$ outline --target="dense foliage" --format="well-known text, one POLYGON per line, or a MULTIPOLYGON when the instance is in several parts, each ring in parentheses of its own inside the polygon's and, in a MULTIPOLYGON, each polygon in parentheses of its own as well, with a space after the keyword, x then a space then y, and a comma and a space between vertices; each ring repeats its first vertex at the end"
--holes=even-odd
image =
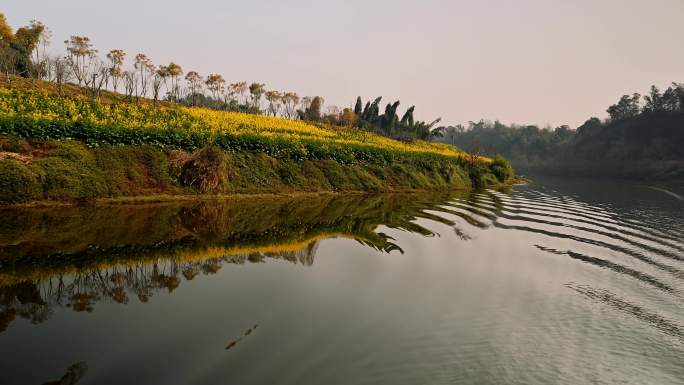
POLYGON ((618 102, 607 109, 610 118, 604 121, 592 117, 574 131, 567 126, 541 129, 532 125, 505 125, 499 122, 471 122, 468 128, 460 126, 444 128, 443 142, 452 144, 471 152, 492 156, 500 153, 512 161, 516 168, 523 169, 566 170, 569 165, 575 170, 588 172, 599 170, 603 173, 627 174, 628 169, 637 163, 654 165, 643 170, 644 177, 649 172, 657 172, 658 166, 682 169, 681 165, 684 160, 684 85, 675 83, 662 92, 653 86, 647 96, 636 94, 622 96, 618 102))
POLYGON ((377 97, 373 102, 368 101, 363 108, 362 98, 358 96, 352 115, 357 127, 369 130, 385 136, 405 141, 420 140, 430 141, 433 137, 438 137, 442 135, 442 130, 432 128, 442 119, 437 119, 430 123, 419 121, 415 121, 414 116, 415 105, 410 107, 404 112, 400 120, 398 113, 399 101, 393 103, 389 103, 385 106, 384 113, 380 115, 380 103, 383 98, 377 97))
POLYGON ((8 24, 4 15, 0 13, 0 70, 6 75, 15 73, 24 76, 34 76, 40 74, 40 66, 36 65, 30 56, 37 47, 41 36, 45 30, 45 26, 41 23, 33 20, 29 26, 19 28, 15 33, 8 24))

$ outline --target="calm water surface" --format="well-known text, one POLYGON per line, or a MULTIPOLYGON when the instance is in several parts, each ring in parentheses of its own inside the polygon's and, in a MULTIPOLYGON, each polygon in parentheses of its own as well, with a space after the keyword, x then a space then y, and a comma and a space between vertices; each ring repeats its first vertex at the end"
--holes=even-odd
POLYGON ((449 195, 364 196, 53 209, 2 209, 0 225, 0 383, 8 384, 171 384, 684 384, 684 206, 682 186, 649 186, 627 183, 544 179, 508 192, 489 191, 449 195))

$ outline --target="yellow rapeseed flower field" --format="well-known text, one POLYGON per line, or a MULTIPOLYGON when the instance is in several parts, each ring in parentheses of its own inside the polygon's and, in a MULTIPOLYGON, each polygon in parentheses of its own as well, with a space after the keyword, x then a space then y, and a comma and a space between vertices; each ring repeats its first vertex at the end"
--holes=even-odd
MULTIPOLYGON (((449 145, 417 141, 405 143, 351 127, 332 127, 282 118, 165 104, 116 102, 100 103, 82 96, 59 96, 43 91, 0 88, 0 133, 8 133, 21 136, 51 139, 76 138, 92 145, 111 144, 141 144, 146 143, 190 149, 221 139, 227 148, 236 143, 243 144, 254 151, 261 151, 265 143, 284 143, 300 151, 321 147, 330 151, 331 146, 340 151, 348 148, 352 153, 361 151, 390 152, 396 155, 424 154, 463 158, 466 154, 449 145)), ((237 146, 238 151, 245 149, 237 146)))

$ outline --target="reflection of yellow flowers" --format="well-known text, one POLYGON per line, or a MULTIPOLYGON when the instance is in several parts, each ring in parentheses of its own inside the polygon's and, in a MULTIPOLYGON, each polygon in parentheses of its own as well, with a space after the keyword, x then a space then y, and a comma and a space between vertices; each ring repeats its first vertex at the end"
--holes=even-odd
POLYGON ((245 255, 257 253, 263 254, 274 255, 284 254, 290 252, 296 252, 304 249, 313 243, 321 240, 337 238, 345 238, 354 239, 347 234, 337 233, 325 233, 301 240, 297 240, 286 243, 276 244, 270 244, 259 246, 245 246, 223 247, 209 247, 205 249, 200 249, 195 252, 185 252, 173 257, 185 262, 194 261, 200 261, 214 258, 227 257, 239 255, 245 255))
MULTIPOLYGON (((240 137, 251 136, 261 137, 265 139, 283 139, 298 148, 306 143, 324 147, 330 145, 352 146, 362 148, 373 148, 408 153, 421 153, 434 154, 452 157, 462 157, 464 153, 451 146, 420 141, 405 143, 384 137, 362 130, 347 128, 320 126, 305 122, 265 116, 187 107, 154 105, 150 103, 99 103, 83 97, 59 97, 42 92, 0 88, 0 119, 7 121, 19 117, 29 119, 34 122, 47 122, 54 127, 59 125, 72 126, 76 123, 84 127, 105 127, 110 130, 111 136, 108 140, 115 145, 118 138, 124 143, 126 134, 143 128, 162 135, 174 135, 174 133, 197 133, 210 138, 220 136, 240 137)), ((0 126, 0 132, 5 127, 0 126)))
POLYGON ((17 275, 10 273, 0 273, 0 287, 15 285, 24 282, 45 279, 58 275, 77 274, 84 270, 102 270, 115 267, 129 267, 145 263, 151 263, 162 260, 169 260, 177 262, 188 262, 203 261, 221 258, 227 258, 258 253, 274 257, 288 253, 302 250, 317 241, 334 238, 352 238, 348 234, 338 233, 325 233, 299 240, 294 240, 290 242, 267 244, 259 246, 239 245, 228 247, 219 247, 213 246, 194 250, 172 251, 161 250, 148 255, 132 255, 128 258, 112 262, 108 261, 95 262, 84 267, 79 267, 68 265, 62 268, 39 268, 25 275, 17 275))

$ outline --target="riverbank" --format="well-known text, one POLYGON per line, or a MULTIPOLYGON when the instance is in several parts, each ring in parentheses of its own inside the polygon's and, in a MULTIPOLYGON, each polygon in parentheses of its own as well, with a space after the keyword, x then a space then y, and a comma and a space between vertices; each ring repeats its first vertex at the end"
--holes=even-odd
POLYGON ((215 147, 206 147, 193 152, 163 149, 150 145, 103 146, 91 148, 77 140, 34 140, 5 136, 0 138, 0 203, 40 206, 82 203, 125 203, 212 199, 238 199, 245 196, 260 196, 339 193, 385 193, 467 189, 480 186, 494 186, 510 183, 512 178, 497 178, 495 172, 500 165, 494 162, 471 166, 457 161, 399 159, 391 164, 379 164, 368 162, 345 164, 330 159, 304 160, 278 159, 263 153, 231 153, 215 147))
POLYGON ((15 78, 11 83, 0 84, 0 204, 75 203, 106 199, 153 200, 157 197, 182 197, 211 195, 268 194, 429 191, 480 188, 512 183, 513 170, 505 159, 473 156, 448 145, 417 140, 409 142, 396 141, 361 129, 201 108, 191 108, 168 102, 160 103, 145 99, 127 99, 116 93, 104 92, 95 99, 86 97, 84 89, 71 85, 58 89, 52 83, 15 78))

